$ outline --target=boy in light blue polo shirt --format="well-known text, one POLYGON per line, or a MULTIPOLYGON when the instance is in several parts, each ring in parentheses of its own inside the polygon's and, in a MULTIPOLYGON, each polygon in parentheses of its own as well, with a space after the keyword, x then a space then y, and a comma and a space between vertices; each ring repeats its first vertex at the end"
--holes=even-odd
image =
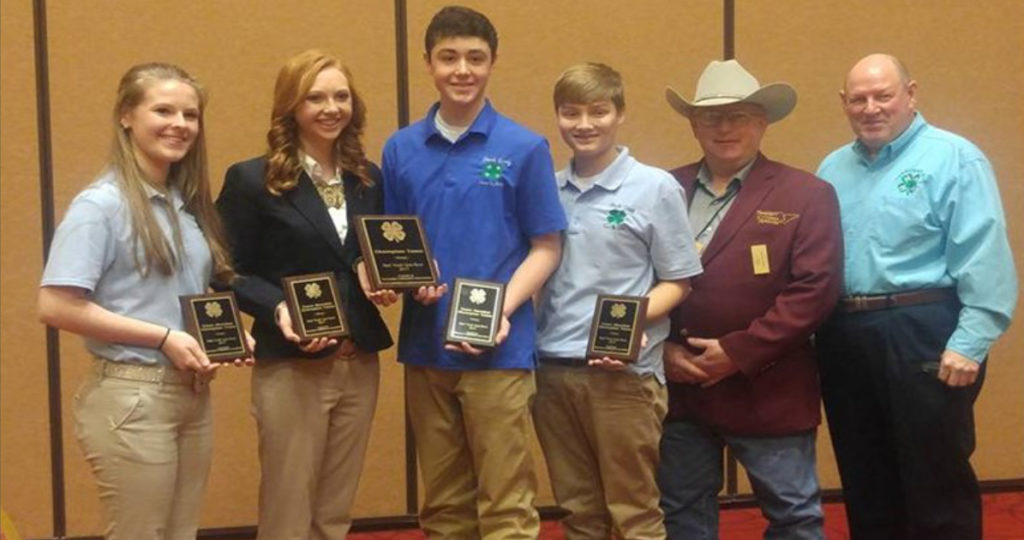
POLYGON ((668 172, 639 163, 624 146, 616 146, 616 133, 624 118, 624 92, 620 74, 604 64, 586 63, 569 67, 555 84, 554 99, 560 133, 574 154, 569 167, 557 173, 559 197, 569 219, 560 265, 540 294, 538 345, 541 365, 538 370, 534 422, 547 462, 557 503, 570 513, 563 521, 566 538, 666 538, 655 477, 662 421, 668 405, 662 361, 662 343, 670 330, 667 315, 689 293, 689 278, 702 272, 687 217, 684 191, 668 172), (601 293, 649 297, 645 345, 636 364, 628 366, 614 360, 584 358, 596 297, 601 293))
POLYGON ((530 451, 530 403, 535 392, 535 323, 531 299, 558 264, 565 219, 558 197, 547 141, 498 113, 484 97, 497 51, 497 33, 485 16, 465 7, 451 6, 438 11, 427 28, 425 62, 439 92, 439 100, 421 120, 395 133, 384 146, 382 167, 386 212, 419 215, 438 263, 442 285, 419 290, 404 302, 397 357, 406 367, 407 406, 414 431, 425 491, 419 522, 429 538, 534 539, 539 533, 539 517, 534 506, 535 480, 530 451), (487 352, 467 345, 445 346, 442 339, 449 300, 446 290, 457 277, 503 282, 506 288, 498 346, 487 352))

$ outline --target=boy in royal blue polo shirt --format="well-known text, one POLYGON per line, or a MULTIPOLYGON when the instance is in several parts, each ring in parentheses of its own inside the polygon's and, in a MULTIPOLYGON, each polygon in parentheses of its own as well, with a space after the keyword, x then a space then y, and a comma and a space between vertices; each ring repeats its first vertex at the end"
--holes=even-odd
POLYGON ((540 520, 533 506, 535 479, 529 451, 529 405, 535 392, 535 325, 531 298, 558 264, 565 218, 558 198, 547 141, 496 112, 484 96, 497 51, 497 33, 486 17, 466 7, 446 7, 436 14, 427 29, 425 58, 440 98, 423 119, 395 133, 384 146, 382 168, 387 213, 420 215, 444 282, 438 288, 422 288, 403 304, 398 357, 406 365, 407 405, 413 427, 425 490, 419 521, 430 538, 537 538, 540 520), (466 345, 445 347, 442 339, 449 299, 444 293, 456 277, 499 281, 507 284, 499 345, 488 352, 466 345))
POLYGON ((668 405, 662 361, 662 343, 669 331, 668 312, 689 293, 689 278, 702 271, 686 215, 685 197, 681 186, 665 171, 639 163, 624 146, 616 146, 616 131, 624 119, 624 90, 620 74, 604 64, 584 63, 567 68, 555 85, 554 100, 560 134, 574 154, 569 167, 557 173, 560 200, 571 222, 566 232, 561 264, 545 286, 540 297, 538 346, 540 354, 534 417, 557 501, 570 514, 562 521, 567 540, 605 538, 662 539, 666 536, 655 477, 662 423, 668 405), (596 297, 601 293, 649 297, 645 334, 647 339, 637 362, 629 367, 613 359, 584 359, 596 297))

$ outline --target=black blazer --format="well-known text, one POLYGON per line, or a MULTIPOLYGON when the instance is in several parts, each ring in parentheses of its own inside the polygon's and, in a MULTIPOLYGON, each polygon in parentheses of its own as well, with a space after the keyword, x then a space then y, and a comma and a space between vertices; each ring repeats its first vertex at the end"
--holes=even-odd
POLYGON ((343 181, 349 227, 344 243, 340 240, 326 207, 311 179, 303 172, 296 187, 278 196, 269 192, 265 185, 266 159, 261 157, 234 164, 227 171, 224 184, 216 203, 224 223, 238 277, 230 286, 237 296, 241 310, 255 317, 252 332, 257 342, 255 358, 313 358, 331 355, 333 347, 312 355, 304 353, 294 344, 285 340, 275 322, 274 309, 285 297, 279 280, 286 276, 332 271, 337 279, 344 311, 351 329, 351 337, 361 350, 371 352, 389 348, 393 342, 376 306, 366 298, 359 284, 353 266, 361 254, 355 231, 356 215, 384 213, 379 169, 371 163, 370 172, 375 184, 365 187, 354 174, 344 172, 343 181))

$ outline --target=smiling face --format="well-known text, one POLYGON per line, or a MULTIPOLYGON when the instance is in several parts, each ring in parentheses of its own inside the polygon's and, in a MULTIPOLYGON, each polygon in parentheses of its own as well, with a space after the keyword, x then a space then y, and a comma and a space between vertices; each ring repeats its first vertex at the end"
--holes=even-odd
POLYGON ((298 129, 298 135, 302 148, 308 152, 312 148, 330 148, 352 119, 353 102, 348 80, 342 71, 333 67, 328 67, 318 73, 311 87, 295 110, 294 115, 298 129))
POLYGON ((759 150, 761 141, 768 125, 764 111, 758 106, 747 102, 700 109, 692 113, 691 122, 693 132, 704 153, 706 162, 713 173, 720 175, 733 175, 755 158, 759 150))
POLYGON ((451 37, 438 40, 429 53, 426 59, 428 70, 439 93, 442 110, 455 112, 459 116, 479 111, 483 106, 487 84, 493 65, 493 55, 486 40, 476 37, 451 37))
MULTIPOLYGON (((559 131, 564 141, 572 150, 574 155, 573 159, 577 166, 592 163, 606 166, 613 161, 616 154, 615 146, 617 131, 624 120, 624 116, 610 100, 599 100, 587 104, 573 103, 563 103, 556 108, 559 131)), ((598 173, 604 167, 599 167, 598 173)))
POLYGON ((195 88, 183 81, 172 79, 156 80, 146 89, 141 102, 121 113, 120 126, 128 132, 135 157, 140 167, 152 181, 163 183, 172 164, 182 160, 191 148, 199 132, 201 115, 200 100, 195 88))
POLYGON ((887 55, 872 55, 861 60, 853 67, 847 77, 844 90, 840 92, 844 110, 853 131, 862 144, 873 154, 900 135, 914 119, 916 102, 916 82, 901 73, 895 62, 887 55))

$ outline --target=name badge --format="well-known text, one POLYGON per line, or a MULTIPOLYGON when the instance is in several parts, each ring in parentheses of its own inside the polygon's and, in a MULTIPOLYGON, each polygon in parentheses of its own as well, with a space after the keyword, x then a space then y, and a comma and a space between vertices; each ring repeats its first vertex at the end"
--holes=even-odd
POLYGON ((751 255, 754 275, 761 275, 770 273, 770 266, 766 244, 751 245, 751 255))

